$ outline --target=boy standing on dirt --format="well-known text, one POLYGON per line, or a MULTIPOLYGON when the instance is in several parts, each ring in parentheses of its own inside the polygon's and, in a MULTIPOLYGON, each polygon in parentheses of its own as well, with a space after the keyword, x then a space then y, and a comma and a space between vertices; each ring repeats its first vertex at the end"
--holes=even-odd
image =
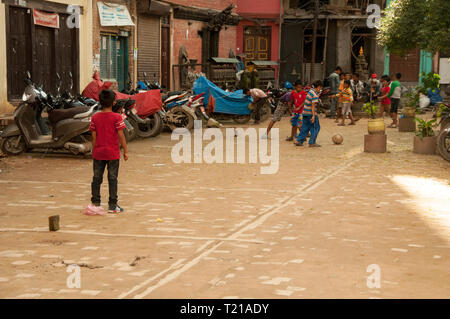
POLYGON ((383 119, 384 112, 388 113, 389 115, 391 104, 391 99, 387 97, 390 91, 390 86, 389 88, 390 81, 390 77, 384 74, 381 78, 382 90, 381 88, 380 106, 379 117, 383 119))
POLYGON ((308 133, 310 133, 309 146, 312 147, 319 147, 321 146, 315 142, 319 133, 320 129, 319 117, 316 115, 316 111, 319 98, 319 92, 323 89, 323 84, 321 81, 317 81, 313 84, 313 88, 310 89, 305 100, 304 108, 303 113, 303 121, 301 130, 296 142, 294 144, 297 146, 302 146, 305 141, 307 137, 308 133))
POLYGON ((339 98, 339 102, 342 106, 342 122, 337 125, 341 126, 345 126, 345 119, 347 115, 348 115, 351 121, 352 122, 348 125, 355 125, 355 122, 352 113, 351 107, 353 100, 353 93, 350 87, 350 82, 349 80, 345 80, 343 86, 343 90, 342 90, 335 96, 339 98))
POLYGON ((275 111, 274 112, 273 117, 267 129, 267 131, 262 137, 263 139, 267 139, 271 129, 275 123, 280 121, 282 117, 286 112, 288 110, 291 116, 291 122, 292 126, 291 135, 286 138, 286 141, 293 141, 294 137, 297 133, 297 129, 301 127, 301 113, 303 112, 304 102, 306 97, 306 93, 303 89, 302 81, 298 80, 295 83, 295 90, 289 93, 289 98, 287 104, 280 101, 275 111))
POLYGON ((400 102, 401 94, 401 85, 399 81, 401 78, 401 73, 396 73, 393 77, 393 82, 391 82, 390 86, 390 90, 387 96, 387 98, 391 98, 391 106, 390 110, 392 121, 392 123, 387 127, 392 128, 396 128, 397 126, 397 114, 400 102))
POLYGON ((102 90, 99 94, 99 100, 103 111, 97 113, 92 117, 91 122, 90 129, 92 133, 93 151, 92 150, 94 176, 91 184, 92 196, 91 201, 94 206, 99 207, 101 203, 100 189, 103 179, 104 171, 107 166, 108 170, 109 200, 108 213, 120 213, 124 211, 117 203, 118 199, 117 192, 118 176, 120 156, 120 150, 119 141, 124 151, 124 160, 128 161, 128 150, 125 137, 123 131, 126 127, 121 115, 113 112, 112 108, 115 100, 115 93, 110 90, 102 90))

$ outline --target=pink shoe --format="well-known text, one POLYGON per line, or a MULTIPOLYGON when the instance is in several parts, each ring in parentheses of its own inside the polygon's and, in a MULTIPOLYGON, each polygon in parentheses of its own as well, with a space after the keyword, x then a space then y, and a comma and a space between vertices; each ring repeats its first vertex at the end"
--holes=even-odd
POLYGON ((106 214, 106 213, 103 208, 104 207, 98 206, 96 206, 91 203, 91 204, 88 205, 85 210, 85 214, 91 216, 97 215, 101 215, 102 216, 106 214))

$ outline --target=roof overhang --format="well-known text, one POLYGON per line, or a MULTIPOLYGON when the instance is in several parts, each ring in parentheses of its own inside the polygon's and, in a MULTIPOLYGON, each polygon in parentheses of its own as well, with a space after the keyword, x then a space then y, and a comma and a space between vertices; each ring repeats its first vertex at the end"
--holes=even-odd
POLYGON ((137 11, 140 14, 146 14, 158 16, 166 16, 170 15, 171 11, 171 5, 160 1, 150 0, 140 0, 142 1, 137 1, 138 4, 137 11))

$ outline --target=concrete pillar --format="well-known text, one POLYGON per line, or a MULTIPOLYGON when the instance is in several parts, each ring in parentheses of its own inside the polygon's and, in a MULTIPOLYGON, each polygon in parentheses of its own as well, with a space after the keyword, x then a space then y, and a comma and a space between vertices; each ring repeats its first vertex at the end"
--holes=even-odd
POLYGON ((383 48, 377 44, 376 45, 376 40, 373 40, 374 52, 374 70, 375 72, 379 77, 384 74, 385 66, 385 52, 383 48))
POLYGON ((337 58, 337 65, 341 66, 345 72, 346 71, 351 72, 351 28, 348 20, 337 20, 337 32, 336 36, 337 40, 336 46, 337 58))

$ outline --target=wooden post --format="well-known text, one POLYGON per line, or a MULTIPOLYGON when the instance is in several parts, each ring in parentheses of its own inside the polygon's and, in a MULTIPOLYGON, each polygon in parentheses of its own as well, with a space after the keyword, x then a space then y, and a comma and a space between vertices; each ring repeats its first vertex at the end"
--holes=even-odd
POLYGON ((327 55, 327 47, 328 33, 329 23, 329 19, 327 16, 326 20, 325 33, 324 45, 323 54, 323 68, 322 73, 324 79, 327 75, 326 73, 327 55))
POLYGON ((314 81, 313 80, 314 69, 316 50, 317 30, 318 26, 319 6, 319 0, 314 0, 314 20, 313 25, 312 46, 312 54, 311 61, 310 78, 310 82, 314 81))
POLYGON ((59 215, 49 216, 49 230, 51 231, 55 231, 59 230, 59 223, 60 217, 59 215))

